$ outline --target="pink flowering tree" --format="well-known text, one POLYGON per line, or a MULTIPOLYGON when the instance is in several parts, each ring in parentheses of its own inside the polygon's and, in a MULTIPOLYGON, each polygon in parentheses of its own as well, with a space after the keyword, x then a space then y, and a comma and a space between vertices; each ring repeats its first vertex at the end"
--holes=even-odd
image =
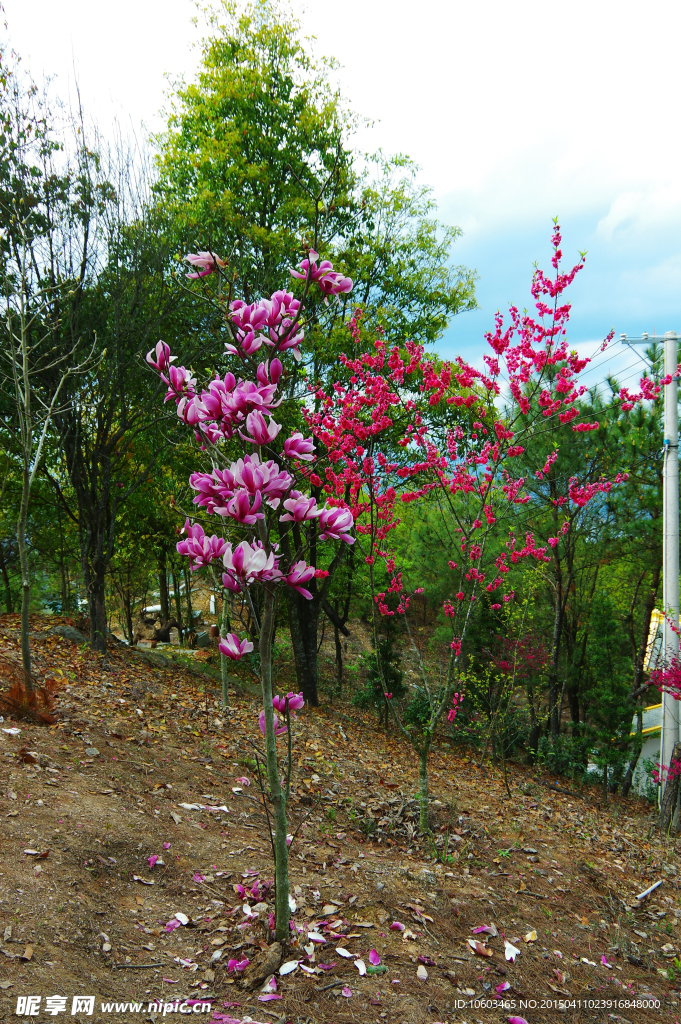
MULTIPOLYGON (((567 335, 570 307, 563 295, 585 263, 583 258, 567 272, 561 270, 560 229, 555 225, 551 275, 536 269, 531 286, 537 314, 533 317, 512 307, 508 324, 497 314, 494 330, 486 335, 490 351, 483 356, 484 370, 458 359, 452 364, 427 357, 420 346, 407 342, 404 347, 388 346, 380 333, 368 341, 363 336, 359 309, 349 324, 354 353, 341 359, 343 379, 328 390, 320 382, 313 385, 317 411, 307 413, 307 421, 327 456, 325 491, 329 502, 349 510, 356 521, 357 551, 364 558, 374 607, 374 631, 378 615, 399 615, 418 661, 426 707, 409 722, 384 684, 384 698, 402 735, 413 745, 419 761, 420 830, 428 832, 428 757, 437 726, 445 712, 453 712, 452 695, 461 692, 462 654, 475 609, 484 601, 499 613, 514 599, 524 564, 544 565, 571 527, 566 515, 546 544, 539 544, 532 529, 516 530, 519 514, 530 501, 522 456, 535 449, 550 422, 558 422, 579 437, 599 427, 583 420, 583 397, 588 389, 578 379, 589 362, 569 349, 567 335), (449 595, 442 607, 451 629, 446 671, 434 680, 414 640, 409 613, 410 596, 423 590, 416 579, 408 583, 398 564, 394 531, 400 526, 399 506, 417 502, 444 517, 443 535, 451 537, 449 595)), ((626 477, 621 473, 592 480, 587 473, 570 477, 564 492, 552 497, 558 512, 601 498, 626 477)), ((644 380, 638 393, 620 392, 620 401, 627 404, 654 398, 667 381, 644 380)), ((539 471, 547 474, 561 451, 554 450, 539 471)), ((375 647, 381 673, 378 641, 375 647)))
POLYGON ((265 739, 268 794, 274 826, 277 939, 289 937, 289 895, 286 809, 290 780, 290 745, 285 781, 281 779, 276 737, 290 730, 290 713, 303 705, 302 694, 272 695, 272 645, 277 603, 282 593, 294 591, 310 600, 308 585, 317 570, 307 562, 305 546, 290 540, 297 525, 314 520, 318 525, 317 541, 334 540, 352 544, 353 514, 331 503, 320 505, 304 492, 315 456, 314 440, 297 431, 286 434, 275 418, 283 400, 279 383, 286 379, 285 359, 300 360, 304 335, 303 305, 311 286, 318 287, 326 298, 350 291, 352 283, 312 250, 292 275, 301 282, 302 298, 282 290, 253 303, 231 298, 226 263, 208 251, 186 257, 194 270, 186 276, 205 287, 205 279, 215 275, 220 287, 211 299, 222 304, 229 336, 224 348, 233 368, 200 386, 191 370, 176 364, 167 344, 160 342, 146 359, 167 386, 165 401, 175 403, 178 417, 195 433, 199 466, 189 479, 199 514, 220 520, 220 529, 210 536, 201 522, 187 520, 178 551, 189 559, 192 572, 207 566, 221 569, 225 594, 247 604, 252 633, 244 636, 224 631, 219 647, 223 657, 237 662, 258 648, 257 672, 264 702, 259 723, 265 739), (277 711, 285 717, 287 724, 280 724, 277 711))

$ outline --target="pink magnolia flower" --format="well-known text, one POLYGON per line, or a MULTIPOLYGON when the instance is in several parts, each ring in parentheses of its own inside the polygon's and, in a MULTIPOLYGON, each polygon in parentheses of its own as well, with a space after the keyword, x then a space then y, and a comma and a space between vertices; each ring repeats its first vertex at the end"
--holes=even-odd
POLYGON ((150 350, 146 356, 146 360, 147 364, 160 373, 176 359, 176 356, 171 356, 169 345, 163 341, 159 341, 154 349, 150 350))
POLYGON ((288 512, 284 515, 280 516, 280 521, 283 522, 289 521, 297 523, 308 521, 321 516, 323 510, 318 508, 315 498, 307 498, 295 490, 288 499, 283 502, 283 506, 288 512))
POLYGON ((187 538, 177 543, 176 547, 179 554, 189 557, 192 571, 200 567, 205 566, 222 557, 228 546, 225 540, 214 535, 210 537, 205 536, 202 526, 198 523, 191 525, 188 518, 182 530, 187 533, 187 538))
MULTIPOLYGON (((280 725, 278 716, 275 712, 274 717, 275 736, 283 734, 287 732, 287 725, 280 725)), ((266 730, 265 721, 265 712, 263 708, 259 715, 259 727, 262 734, 265 735, 266 730)))
POLYGON ((194 280, 207 276, 214 272, 218 266, 222 268, 226 265, 224 261, 210 252, 205 251, 194 254, 189 254, 184 258, 191 265, 200 269, 196 272, 186 274, 187 278, 194 280))
POLYGON ((243 440, 254 444, 263 445, 270 443, 277 437, 281 429, 281 425, 276 423, 270 415, 269 420, 269 426, 265 421, 263 414, 256 409, 248 414, 246 421, 246 425, 250 435, 245 435, 240 429, 239 434, 243 440))
POLYGON ((290 269, 291 277, 304 280, 308 277, 318 285, 325 296, 332 295, 338 295, 352 290, 353 283, 351 279, 343 277, 341 273, 334 271, 332 263, 326 259, 317 266, 318 255, 314 250, 310 250, 308 259, 301 260, 298 271, 290 269))
POLYGON ((232 551, 231 543, 227 545, 223 558, 223 564, 226 570, 223 576, 223 583, 226 588, 235 591, 241 590, 242 584, 249 585, 255 580, 263 581, 281 578, 273 551, 267 554, 262 546, 255 542, 251 546, 247 541, 243 541, 232 551))
POLYGON ((252 525, 260 519, 264 519, 264 513, 258 511, 262 504, 262 496, 258 490, 253 497, 253 502, 251 506, 248 490, 239 490, 231 500, 224 507, 216 508, 216 512, 221 515, 227 515, 239 522, 245 525, 252 525))
POLYGON ((275 710, 285 714, 287 707, 290 712, 297 711, 303 707, 305 702, 302 692, 298 693, 290 692, 284 697, 274 696, 272 702, 275 710))
POLYGON ((302 585, 314 577, 315 571, 315 567, 307 566, 303 559, 293 565, 288 574, 284 577, 286 583, 307 599, 312 599, 312 594, 306 589, 302 585))
POLYGON ((313 461, 315 457, 314 453, 315 447, 311 438, 304 439, 301 432, 296 432, 284 441, 284 453, 286 457, 290 459, 295 458, 305 461, 313 461))
POLYGON ((219 644, 219 648, 220 652, 230 659, 236 661, 241 659, 244 655, 253 651, 254 647, 253 643, 247 639, 240 641, 237 635, 229 632, 219 644))
POLYGON ((352 529, 354 522, 351 511, 347 509, 325 507, 319 520, 320 528, 320 540, 330 539, 343 541, 348 544, 354 544, 355 538, 348 535, 348 531, 352 529))
POLYGON ((250 780, 246 777, 241 776, 235 779, 236 782, 242 785, 246 786, 250 786, 250 780))

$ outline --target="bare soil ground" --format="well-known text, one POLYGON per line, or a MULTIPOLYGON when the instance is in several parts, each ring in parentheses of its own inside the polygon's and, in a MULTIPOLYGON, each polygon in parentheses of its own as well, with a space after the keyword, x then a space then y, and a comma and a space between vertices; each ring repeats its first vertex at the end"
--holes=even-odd
MULTIPOLYGON (((251 741, 257 741, 258 695, 245 681, 236 689, 229 715, 217 705, 217 681, 156 654, 113 645, 105 659, 58 631, 65 619, 36 617, 31 625, 36 676, 57 680, 56 725, 46 727, 5 719, 0 736, 0 1021, 16 1020, 17 997, 42 995, 37 1019, 115 1022, 161 1019, 165 1011, 149 1009, 150 1001, 210 1000, 212 1009, 199 1019, 301 1024, 500 1022, 515 1014, 530 1022, 679 1020, 681 906, 677 841, 656 836, 649 804, 616 797, 603 809, 598 791, 556 792, 569 786, 529 768, 513 765, 511 799, 496 768, 442 748, 434 749, 431 762, 432 826, 442 864, 416 831, 417 765, 411 750, 346 702, 303 711, 296 723, 291 832, 308 815, 292 847, 291 882, 296 904, 292 947, 278 953, 269 943, 267 881, 273 877, 269 841, 256 786, 251 741), (278 960, 299 960, 314 972, 277 975, 277 1000, 261 1001, 263 981, 248 989, 245 984, 278 960), (94 1013, 70 1012, 76 995, 95 996, 94 1013), (382 959, 375 972, 360 976, 355 959, 370 967, 370 949, 382 959), (46 1013, 46 996, 67 997, 65 1011, 46 1013), (228 960, 246 957, 253 965, 244 973, 228 972, 228 960), (309 960, 304 949, 311 929, 324 936, 309 960), (504 938, 521 950, 513 963, 504 957, 504 938), (663 883, 642 902, 635 896, 659 878, 663 883), (140 1010, 101 1008, 115 1002, 141 1004, 140 1010), (190 923, 165 930, 179 911, 190 923), (242 910, 262 904, 250 926, 242 910), (498 935, 471 932, 484 924, 498 935), (254 887, 243 899, 234 886, 254 887)), ((0 616, 0 682, 19 657, 17 616, 0 616)))

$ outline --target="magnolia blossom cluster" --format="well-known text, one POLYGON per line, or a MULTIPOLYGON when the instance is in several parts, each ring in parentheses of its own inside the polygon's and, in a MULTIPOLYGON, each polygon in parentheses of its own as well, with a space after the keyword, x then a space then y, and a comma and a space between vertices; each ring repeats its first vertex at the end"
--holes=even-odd
MULTIPOLYGON (((227 344, 226 351, 248 363, 263 346, 271 350, 271 358, 256 365, 255 380, 238 378, 231 372, 217 376, 201 391, 192 372, 178 365, 167 344, 161 341, 147 353, 146 360, 167 387, 165 401, 175 401, 179 418, 193 428, 203 449, 213 449, 213 470, 192 473, 189 484, 196 493, 193 502, 210 515, 216 514, 242 528, 254 528, 256 537, 234 543, 215 534, 208 536, 201 525, 187 520, 176 550, 189 559, 192 571, 222 561, 224 589, 243 595, 251 585, 286 585, 308 600, 313 597, 306 585, 317 575, 325 575, 299 558, 285 565, 276 543, 269 541, 268 518, 274 513, 282 524, 315 523, 319 539, 353 543, 354 514, 338 500, 322 505, 296 488, 298 478, 306 475, 302 468, 315 460, 315 442, 298 431, 281 440, 282 425, 272 416, 283 400, 277 394, 284 367, 278 356, 289 351, 299 360, 303 332, 300 322, 302 302, 286 291, 276 291, 270 298, 249 304, 238 298, 230 303, 227 317, 235 344, 227 344), (224 468, 219 466, 218 445, 229 439, 241 441, 244 454, 224 468)), ((319 287, 325 298, 349 292, 353 282, 336 271, 328 260, 318 263, 318 254, 312 251, 291 275, 319 287)), ((225 268, 225 262, 206 250, 186 257, 193 269, 187 276, 195 281, 225 268)), ((238 660, 253 650, 253 643, 230 632, 220 642, 220 652, 232 660, 238 660)), ((300 695, 289 694, 281 710, 287 712, 303 705, 300 695)))
MULTIPOLYGON (((242 357, 250 357, 264 345, 280 353, 290 350, 297 361, 301 359, 300 345, 304 338, 304 332, 300 324, 301 302, 288 292, 280 290, 273 293, 269 299, 264 298, 250 304, 238 299, 230 303, 230 320, 233 328, 234 342, 226 344, 225 348, 228 353, 242 357)), ((329 296, 337 296, 352 291, 352 280, 335 271, 331 262, 327 260, 317 263, 319 256, 314 250, 310 250, 309 257, 301 262, 298 270, 290 269, 290 276, 317 285, 327 301, 329 296)), ((225 262, 214 254, 204 251, 186 256, 187 261, 196 269, 186 276, 193 280, 203 278, 225 267, 225 262)))

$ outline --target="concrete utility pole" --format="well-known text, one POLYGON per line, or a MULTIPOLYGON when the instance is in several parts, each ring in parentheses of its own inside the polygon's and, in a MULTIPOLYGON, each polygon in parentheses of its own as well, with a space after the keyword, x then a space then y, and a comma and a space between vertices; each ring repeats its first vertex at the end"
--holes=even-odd
MULTIPOLYGON (((670 621, 679 629, 679 485, 678 420, 678 380, 674 377, 672 382, 664 388, 664 454, 663 477, 663 610, 665 617, 663 624, 663 658, 665 668, 679 655, 679 635, 670 625, 670 621)), ((680 722, 681 718, 681 702, 663 692, 663 704, 660 758, 661 765, 670 765, 675 744, 681 740, 680 722)), ((678 335, 674 332, 667 332, 664 336, 664 363, 665 375, 675 375, 678 363, 678 335)), ((621 337, 622 342, 627 345, 648 344, 657 340, 645 334, 639 338, 621 337)))

